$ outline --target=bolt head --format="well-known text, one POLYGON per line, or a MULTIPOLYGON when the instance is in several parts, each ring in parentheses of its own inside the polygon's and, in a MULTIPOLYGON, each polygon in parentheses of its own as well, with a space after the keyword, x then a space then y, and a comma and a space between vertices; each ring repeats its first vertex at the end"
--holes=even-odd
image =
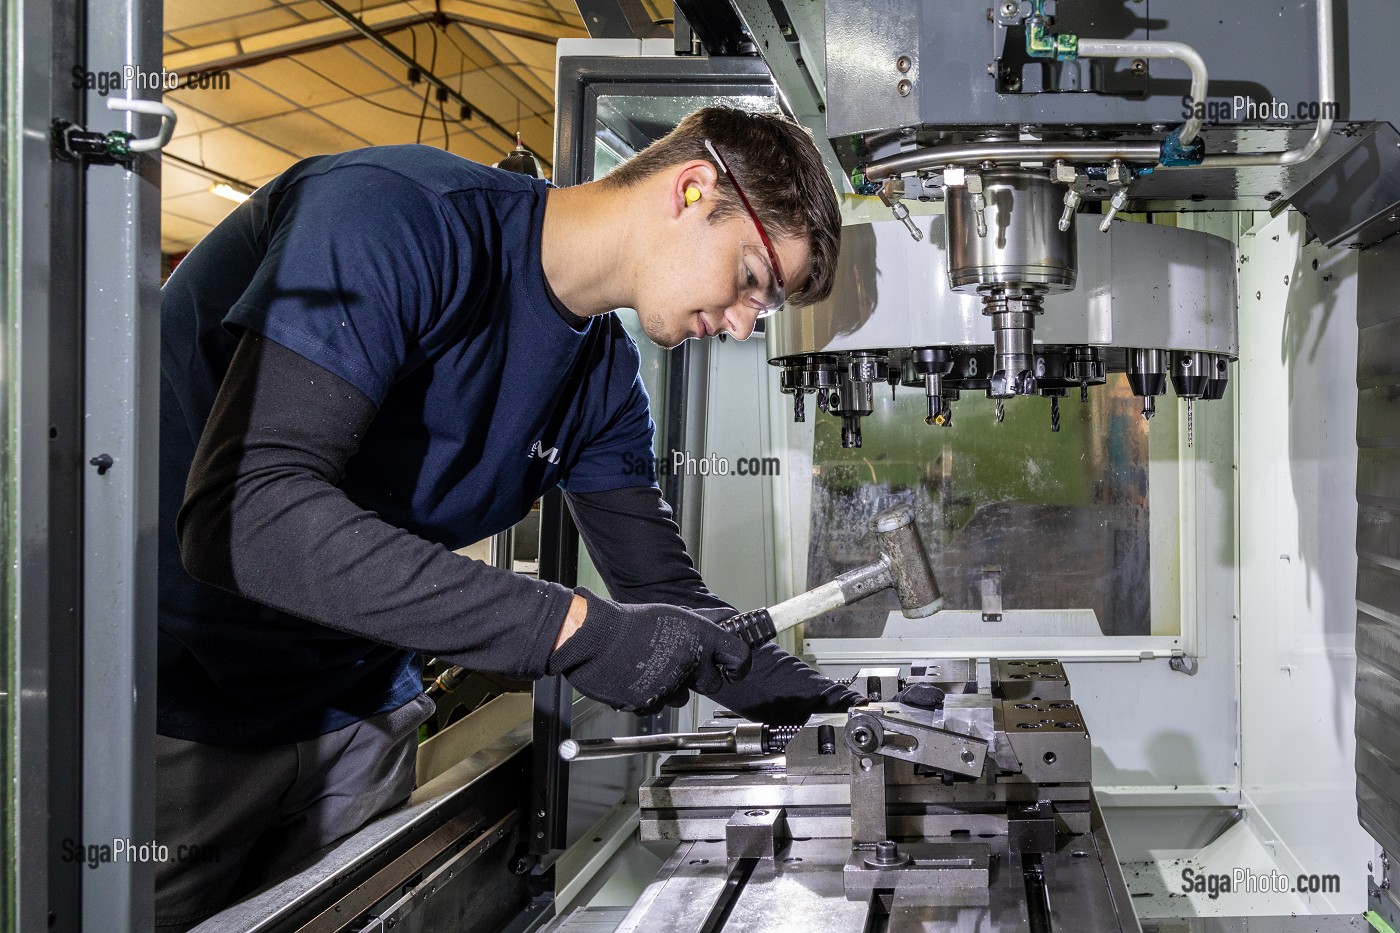
POLYGON ((900 96, 908 96, 912 90, 912 83, 907 79, 901 79, 897 85, 897 91, 900 96))
POLYGON ((907 55, 900 55, 896 62, 896 68, 901 73, 908 73, 912 67, 912 59, 907 55))
POLYGON ((1003 15, 1007 17, 1014 16, 1017 12, 1018 8, 1018 4, 1012 0, 1007 0, 1002 6, 1001 10, 1003 15))

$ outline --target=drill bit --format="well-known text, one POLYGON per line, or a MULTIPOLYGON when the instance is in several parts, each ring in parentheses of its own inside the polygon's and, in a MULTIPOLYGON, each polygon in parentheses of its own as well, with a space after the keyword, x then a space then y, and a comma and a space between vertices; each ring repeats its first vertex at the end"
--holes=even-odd
POLYGON ((1005 409, 1003 399, 997 399, 995 405, 995 423, 1001 423, 1004 421, 1005 409))
POLYGON ((1051 431, 1057 434, 1060 430, 1060 422, 1061 418, 1060 413, 1058 397, 1051 395, 1051 431))

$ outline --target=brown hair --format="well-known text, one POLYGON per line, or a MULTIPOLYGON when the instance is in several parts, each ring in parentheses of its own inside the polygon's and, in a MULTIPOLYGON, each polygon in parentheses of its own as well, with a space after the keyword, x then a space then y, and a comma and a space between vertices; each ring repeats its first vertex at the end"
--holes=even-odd
MULTIPOLYGON (((601 179, 607 185, 629 187, 671 166, 698 159, 715 163, 703 144, 708 138, 739 182, 761 222, 772 237, 805 238, 810 252, 810 273, 803 289, 788 296, 791 303, 802 306, 823 300, 831 293, 841 232, 841 218, 836 192, 809 131, 798 123, 778 115, 717 106, 700 109, 685 117, 676 128, 601 179)), ((743 206, 717 165, 720 177, 711 222, 745 214, 743 206)))

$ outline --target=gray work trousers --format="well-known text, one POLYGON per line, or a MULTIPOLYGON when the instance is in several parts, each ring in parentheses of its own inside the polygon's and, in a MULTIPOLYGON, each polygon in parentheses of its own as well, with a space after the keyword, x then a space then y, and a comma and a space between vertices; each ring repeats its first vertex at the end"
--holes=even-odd
POLYGON ((156 928, 163 933, 185 930, 244 896, 279 879, 318 850, 355 831, 377 815, 403 802, 414 789, 418 727, 432 715, 434 702, 422 694, 403 707, 303 742, 269 747, 226 747, 156 736, 156 840, 168 848, 169 859, 156 866, 156 928))

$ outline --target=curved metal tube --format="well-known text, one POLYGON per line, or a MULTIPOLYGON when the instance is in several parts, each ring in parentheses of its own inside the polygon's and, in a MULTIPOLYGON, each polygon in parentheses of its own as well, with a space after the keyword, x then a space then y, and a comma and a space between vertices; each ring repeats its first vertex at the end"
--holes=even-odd
POLYGON ((112 98, 107 100, 107 109, 114 111, 123 111, 160 116, 162 120, 160 131, 155 137, 132 139, 127 144, 127 148, 133 152, 156 151, 163 148, 170 140, 177 121, 177 115, 170 107, 157 102, 138 99, 112 98))
POLYGON ((1070 161, 1109 162, 1116 159, 1129 163, 1156 163, 1160 155, 1160 144, 1153 142, 1110 143, 1094 142, 1021 143, 999 143, 961 144, 929 147, 900 153, 868 164, 863 172, 869 181, 877 181, 915 171, 929 170, 958 165, 975 165, 985 161, 997 162, 1018 161, 1070 161))
POLYGON ((1299 148, 1278 152, 1206 156, 1200 165, 1187 168, 1225 168, 1290 165, 1310 159, 1322 148, 1334 123, 1329 106, 1335 106, 1335 88, 1332 11, 1331 0, 1317 0, 1317 46, 1319 66, 1318 89, 1319 118, 1310 139, 1299 148))
MULTIPOLYGON (((1138 41, 1107 39, 1079 38, 1077 55, 1081 58, 1165 58, 1178 60, 1187 65, 1191 74, 1191 98, 1193 102, 1204 102, 1207 93, 1208 75, 1205 61, 1195 49, 1185 43, 1162 41, 1138 41)), ((1179 135, 1181 144, 1186 145, 1192 142, 1199 132, 1203 122, 1203 118, 1192 116, 1185 121, 1179 135)))
MULTIPOLYGON (((1038 161, 1077 161, 1108 162, 1116 159, 1129 163, 1158 163, 1161 151, 1158 143, 1024 143, 1010 142, 937 146, 903 152, 868 164, 864 173, 867 179, 875 182, 912 172, 985 162, 1038 161)), ((1317 46, 1319 62, 1318 94, 1322 112, 1309 140, 1301 147, 1280 152, 1206 156, 1198 166, 1160 167, 1166 169, 1226 168, 1289 165, 1310 159, 1322 148, 1334 122, 1327 107, 1335 102, 1332 0, 1317 0, 1317 46)), ((1192 71, 1192 89, 1198 100, 1204 99, 1206 74, 1204 62, 1190 46, 1178 43, 1080 39, 1079 56, 1112 57, 1129 54, 1139 57, 1171 57, 1184 61, 1192 71)), ((1193 141, 1201 124, 1193 118, 1184 123, 1180 137, 1183 144, 1193 141)))

